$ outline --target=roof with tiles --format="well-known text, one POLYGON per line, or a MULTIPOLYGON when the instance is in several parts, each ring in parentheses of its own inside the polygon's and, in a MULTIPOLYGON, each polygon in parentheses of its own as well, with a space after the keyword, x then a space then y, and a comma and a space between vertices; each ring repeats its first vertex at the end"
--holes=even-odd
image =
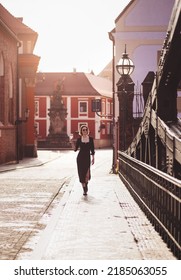
POLYGON ((53 93, 56 89, 57 84, 60 83, 62 86, 62 95, 65 96, 89 96, 87 95, 94 96, 101 96, 112 97, 112 92, 111 87, 112 85, 110 81, 106 79, 95 76, 91 74, 86 74, 82 72, 71 72, 49 73, 37 73, 36 80, 35 96, 45 95, 49 95, 53 93))
POLYGON ((14 17, 1 3, 0 6, 0 18, 7 26, 7 27, 17 35, 22 34, 37 34, 37 33, 27 26, 22 22, 22 17, 21 19, 19 18, 14 17))

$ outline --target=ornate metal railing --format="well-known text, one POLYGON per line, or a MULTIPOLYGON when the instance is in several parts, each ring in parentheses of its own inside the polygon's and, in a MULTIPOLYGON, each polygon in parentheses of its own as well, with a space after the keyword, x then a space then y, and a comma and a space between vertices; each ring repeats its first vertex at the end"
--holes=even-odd
POLYGON ((181 181, 165 173, 130 156, 123 152, 118 151, 119 163, 119 175, 133 196, 136 201, 145 213, 149 219, 173 253, 178 259, 181 259, 181 181))

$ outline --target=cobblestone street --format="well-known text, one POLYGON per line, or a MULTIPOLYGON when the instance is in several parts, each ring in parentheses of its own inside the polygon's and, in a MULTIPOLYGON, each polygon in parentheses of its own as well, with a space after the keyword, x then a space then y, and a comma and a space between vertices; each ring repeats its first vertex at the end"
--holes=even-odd
MULTIPOLYGON (((0 207, 1 211, 0 220, 0 260, 7 260, 16 259, 18 254, 30 250, 29 248, 25 248, 24 245, 30 237, 36 237, 41 230, 45 228, 51 214, 52 209, 61 198, 68 183, 71 173, 64 172, 61 167, 62 172, 60 172, 59 164, 64 160, 64 167, 66 165, 64 158, 68 152, 58 153, 52 152, 52 158, 48 158, 49 151, 42 160, 48 163, 44 165, 37 161, 39 159, 28 159, 25 165, 19 164, 15 170, 13 170, 14 165, 11 165, 12 171, 0 173, 1 180, 0 181, 0 207), (31 166, 35 164, 35 168, 31 166)), ((6 169, 11 169, 10 166, 6 166, 6 169)), ((42 153, 40 150, 41 157, 42 159, 42 153)))

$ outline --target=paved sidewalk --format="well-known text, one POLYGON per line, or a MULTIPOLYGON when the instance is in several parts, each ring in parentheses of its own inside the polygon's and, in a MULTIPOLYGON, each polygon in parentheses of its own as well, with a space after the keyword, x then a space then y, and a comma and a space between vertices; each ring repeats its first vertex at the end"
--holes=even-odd
POLYGON ((18 161, 20 162, 9 163, 0 165, 0 172, 6 172, 14 170, 23 168, 27 168, 35 166, 40 166, 57 158, 60 157, 60 151, 56 150, 55 151, 43 150, 38 150, 38 157, 34 158, 23 158, 25 159, 18 161))
POLYGON ((164 260, 174 260, 175 258, 161 238, 150 223, 142 211, 133 199, 126 188, 117 175, 109 174, 109 163, 108 164, 92 171, 92 178, 89 185, 89 192, 87 197, 83 197, 81 187, 77 177, 72 179, 63 197, 54 212, 50 221, 40 238, 33 253, 31 254, 30 259, 55 260, 114 260, 118 259, 135 260, 142 260, 146 259, 151 260, 161 259, 164 260))

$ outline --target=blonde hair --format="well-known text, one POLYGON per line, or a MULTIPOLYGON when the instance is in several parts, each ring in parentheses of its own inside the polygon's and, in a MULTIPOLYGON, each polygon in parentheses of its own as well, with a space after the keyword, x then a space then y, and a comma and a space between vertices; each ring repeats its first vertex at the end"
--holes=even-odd
POLYGON ((87 125, 81 125, 79 132, 79 136, 80 134, 82 137, 82 132, 83 128, 86 128, 87 130, 88 135, 89 133, 89 129, 87 125))

